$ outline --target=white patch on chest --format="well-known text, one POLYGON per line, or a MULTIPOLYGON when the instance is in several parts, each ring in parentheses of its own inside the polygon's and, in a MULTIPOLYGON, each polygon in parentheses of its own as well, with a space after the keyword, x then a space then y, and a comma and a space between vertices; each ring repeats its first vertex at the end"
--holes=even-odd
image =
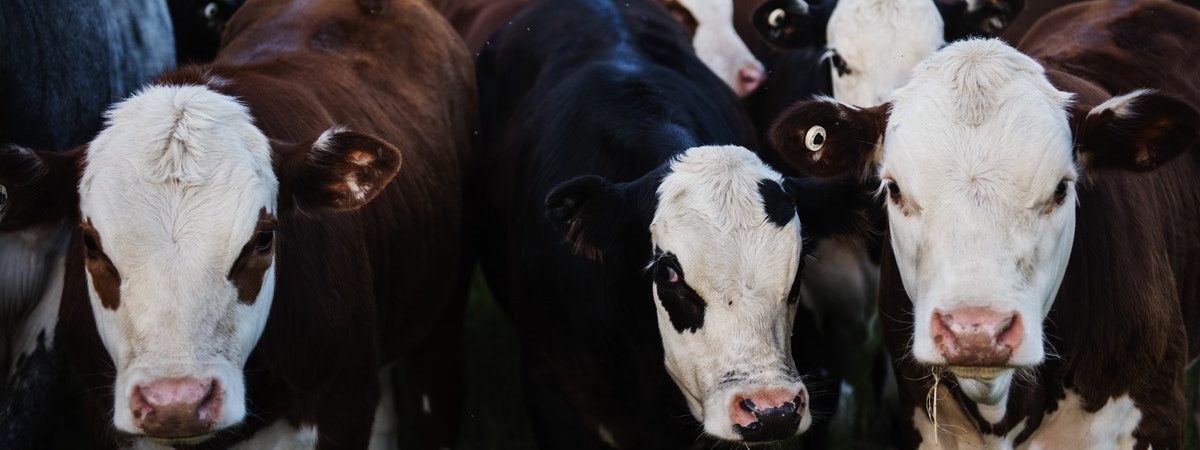
MULTIPOLYGON (((380 395, 376 410, 372 428, 372 434, 368 449, 373 450, 395 450, 400 448, 398 431, 399 421, 396 412, 394 397, 392 369, 395 364, 389 364, 380 369, 380 395)), ((423 400, 428 404, 427 396, 423 396, 423 400)))
POLYGON ((1135 443, 1132 434, 1140 422, 1142 414, 1128 395, 1110 399, 1098 412, 1088 413, 1083 409, 1081 396, 1068 390, 1066 398, 1060 401, 1056 411, 1047 416, 1027 440, 1014 447, 1014 439, 1024 431, 1025 424, 1024 420, 1002 437, 977 432, 974 425, 957 403, 950 399, 948 390, 942 386, 939 390, 937 435, 933 424, 923 409, 915 407, 913 421, 922 440, 919 448, 932 450, 985 449, 1006 450, 1120 450, 1132 449, 1135 443))

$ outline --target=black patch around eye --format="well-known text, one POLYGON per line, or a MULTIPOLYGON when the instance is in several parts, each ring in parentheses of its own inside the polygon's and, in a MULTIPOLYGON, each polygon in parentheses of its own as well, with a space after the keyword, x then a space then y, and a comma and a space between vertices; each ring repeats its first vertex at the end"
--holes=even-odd
POLYGON ((780 228, 785 227, 796 216, 796 208, 792 197, 787 193, 783 189, 779 183, 773 180, 763 179, 758 182, 758 187, 759 193, 763 201, 764 211, 769 221, 773 224, 780 228))
POLYGON ((844 76, 848 75, 852 73, 852 71, 849 67, 846 61, 835 51, 832 51, 831 60, 832 63, 839 76, 844 76))
POLYGON ((678 265, 676 257, 670 252, 660 253, 655 263, 654 269, 656 279, 655 283, 659 300, 668 314, 669 319, 674 329, 681 334, 685 331, 695 332, 703 326, 706 307, 706 302, 692 289, 688 286, 678 265), (663 265, 669 264, 680 275, 680 282, 673 284, 661 283, 657 278, 659 273, 664 273, 663 265))

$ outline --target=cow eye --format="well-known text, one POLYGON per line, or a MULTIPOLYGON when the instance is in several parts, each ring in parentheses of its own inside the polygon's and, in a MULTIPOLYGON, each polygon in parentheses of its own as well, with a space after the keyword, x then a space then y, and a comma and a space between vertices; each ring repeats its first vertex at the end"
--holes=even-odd
POLYGON ((84 245, 86 251, 88 255, 93 257, 99 255, 99 246, 94 237, 90 233, 84 232, 82 236, 82 241, 84 245))
POLYGON ((275 235, 273 230, 265 230, 257 233, 255 237, 255 252, 260 253, 265 253, 271 250, 274 240, 275 235))
POLYGON ((899 206, 901 204, 902 196, 901 190, 897 182, 893 180, 887 180, 886 187, 890 200, 894 203, 899 206))
POLYGON ((815 152, 821 150, 826 140, 827 135, 825 129, 821 126, 814 126, 807 131, 805 138, 805 144, 808 150, 815 152))
POLYGON ((1057 205, 1063 204, 1066 198, 1067 193, 1069 186, 1069 180, 1062 180, 1057 185, 1053 195, 1053 202, 1057 205))
POLYGON ((666 259, 660 261, 656 270, 656 282, 661 285, 679 285, 682 281, 681 271, 676 267, 674 262, 666 259))

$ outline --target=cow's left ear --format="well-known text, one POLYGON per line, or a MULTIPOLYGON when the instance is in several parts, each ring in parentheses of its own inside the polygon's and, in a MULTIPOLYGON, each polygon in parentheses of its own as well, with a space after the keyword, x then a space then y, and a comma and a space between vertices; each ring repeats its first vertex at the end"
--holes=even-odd
POLYGON ((1179 99, 1150 90, 1139 90, 1128 94, 1112 98, 1086 112, 1079 110, 1074 111, 1075 135, 1077 159, 1084 168, 1113 168, 1137 171, 1147 171, 1157 168, 1196 144, 1200 125, 1200 115, 1194 107, 1179 99))
POLYGON ((785 177, 783 182, 784 190, 793 198, 803 235, 812 242, 837 236, 862 236, 868 234, 872 228, 870 212, 883 210, 869 188, 859 178, 843 176, 835 178, 819 179, 804 177, 785 177))
POLYGON ((294 206, 304 210, 354 210, 367 204, 386 188, 398 171, 401 163, 401 153, 395 147, 379 138, 366 134, 335 127, 326 131, 313 141, 276 151, 281 188, 281 198, 285 206, 294 206))
POLYGON ((981 0, 975 1, 959 0, 949 2, 934 0, 944 23, 944 38, 947 43, 970 37, 995 37, 1002 33, 1017 17, 1025 9, 1025 0, 981 0))
POLYGON ((649 204, 655 202, 639 180, 626 183, 615 183, 598 176, 582 176, 567 181, 552 189, 545 202, 546 216, 555 228, 560 231, 574 253, 595 260, 600 260, 622 242, 632 241, 639 231, 648 233, 649 223, 653 215, 653 206, 649 204))

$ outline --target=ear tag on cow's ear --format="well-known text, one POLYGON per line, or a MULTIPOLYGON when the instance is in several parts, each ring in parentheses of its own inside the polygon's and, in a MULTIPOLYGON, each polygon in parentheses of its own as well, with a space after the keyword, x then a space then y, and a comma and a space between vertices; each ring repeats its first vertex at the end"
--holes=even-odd
POLYGON ((786 16, 786 12, 781 7, 776 9, 772 10, 768 16, 768 24, 772 27, 781 27, 786 16))
POLYGON ((807 149, 814 153, 814 160, 819 159, 820 155, 819 151, 822 149, 826 141, 827 136, 826 131, 822 126, 817 125, 812 127, 806 132, 805 143, 807 149))

